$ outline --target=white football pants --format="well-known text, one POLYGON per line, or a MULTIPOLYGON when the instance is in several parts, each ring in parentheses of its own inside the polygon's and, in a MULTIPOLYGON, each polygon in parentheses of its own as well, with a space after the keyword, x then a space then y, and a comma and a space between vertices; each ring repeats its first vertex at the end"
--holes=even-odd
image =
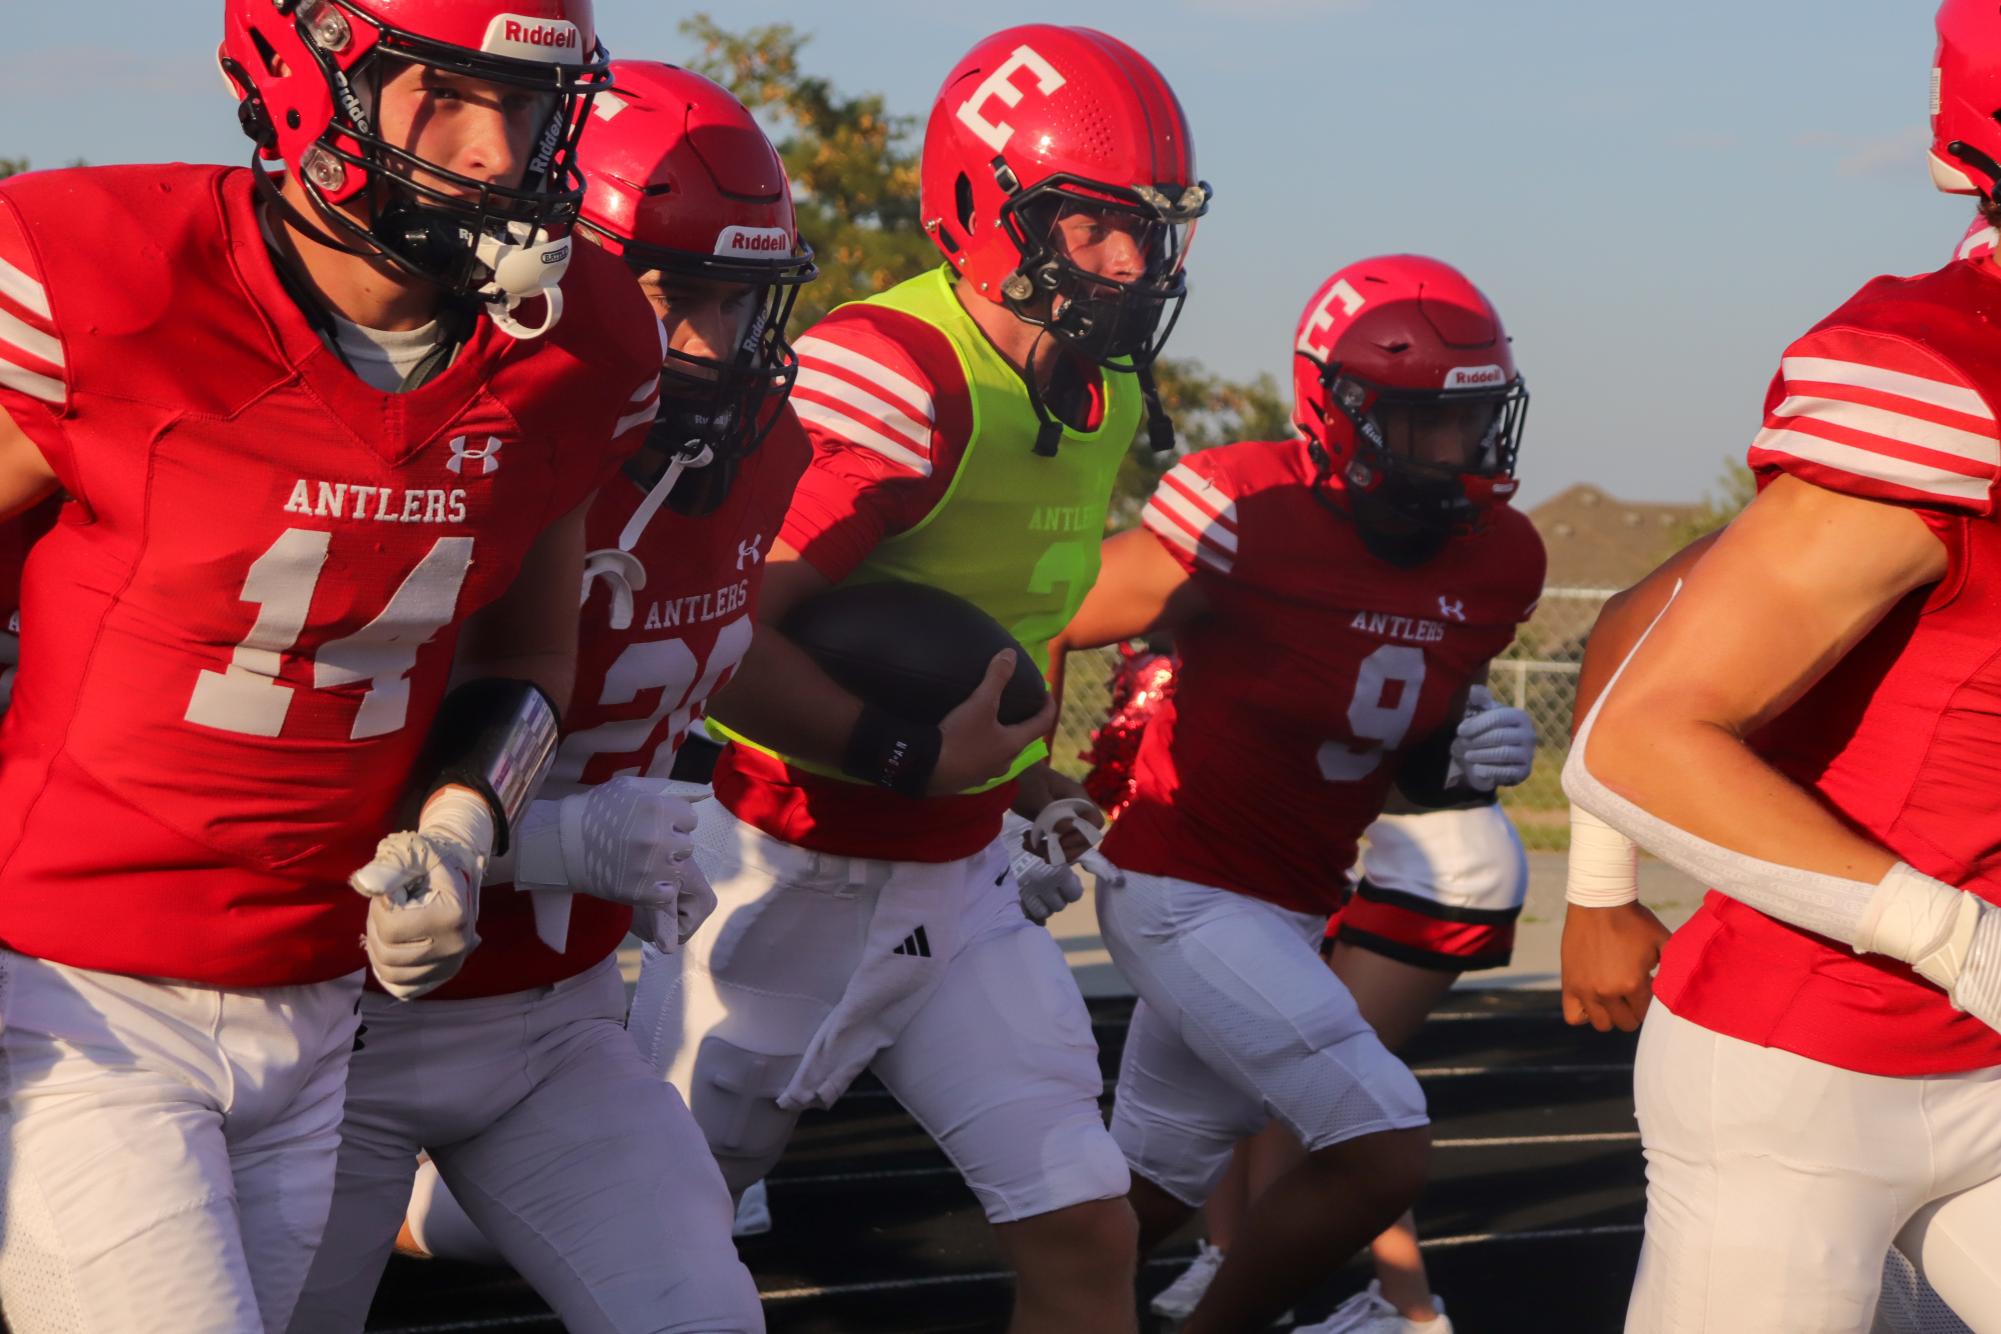
POLYGON ((614 956, 555 985, 489 998, 403 1002, 371 992, 362 1003, 363 1030, 351 1069, 331 1219, 291 1325, 292 1334, 353 1334, 360 1330, 409 1203, 419 1149, 426 1149, 464 1212, 575 1334, 664 1334, 668 1331, 755 1332, 765 1329, 755 1287, 731 1241, 732 1207, 716 1167, 680 1098, 645 1066, 623 1027, 624 993, 614 956))
POLYGON ((256 1334, 284 1330, 326 1221, 333 1184, 344 1080, 354 1039, 361 974, 313 985, 241 991, 81 970, 0 950, 0 1284, 0 1303, 15 1334, 256 1334))
POLYGON ((992 1223, 1005 1223, 1128 1192, 1130 1176, 1096 1106, 1103 1084, 1086 1008, 1055 939, 1023 916, 1007 856, 992 847, 959 862, 928 864, 821 856, 769 837, 711 802, 702 804, 697 853, 719 901, 714 915, 675 956, 647 948, 629 1026, 650 1064, 686 1096, 735 1194, 765 1175, 778 1160, 800 1115, 775 1101, 860 966, 878 896, 889 881, 934 895, 942 911, 958 913, 957 946, 934 993, 868 1066, 957 1165, 992 1223))
POLYGON ((1895 1078, 1858 1073, 1721 1035, 1675 1015, 1657 1001, 1644 1020, 1634 1087, 1649 1179, 1645 1240, 1626 1323, 1627 1334, 1735 1334, 1767 1330, 1798 1334, 1864 1334, 1871 1329, 1887 1250, 1893 1241, 1975 1334, 2001 1331, 2001 1067, 1942 1076, 1895 1078))
POLYGON ((1409 1069, 1383 1046, 1345 987, 1317 954, 1323 920, 1224 889, 1129 871, 1124 888, 1099 892, 1096 899, 1103 939, 1114 961, 1140 996, 1125 1047, 1112 1119, 1112 1130, 1132 1169, 1184 1203, 1198 1207, 1209 1198, 1237 1141, 1260 1130, 1276 1115, 1311 1151, 1369 1134, 1428 1125, 1424 1096, 1409 1069))

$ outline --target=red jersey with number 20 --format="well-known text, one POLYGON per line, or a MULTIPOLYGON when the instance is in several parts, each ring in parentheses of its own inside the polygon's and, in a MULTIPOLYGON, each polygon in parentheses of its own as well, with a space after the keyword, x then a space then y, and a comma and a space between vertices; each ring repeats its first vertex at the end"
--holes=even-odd
MULTIPOLYGON (((622 475, 605 486, 589 513, 589 592, 583 609, 577 682, 564 738, 545 795, 554 797, 628 774, 667 778, 690 727, 701 717, 707 699, 728 681, 750 645, 763 565, 812 450, 807 437, 788 407, 758 449, 743 463, 723 505, 712 514, 690 519, 663 508, 636 535, 628 531, 646 491, 622 475)), ((596 964, 617 948, 632 924, 630 907, 581 894, 571 897, 567 947, 558 954, 537 936, 530 897, 505 884, 488 884, 482 891, 480 943, 457 976, 432 995, 436 1000, 498 995, 560 981, 596 964)))
MULTIPOLYGON (((1786 351, 1767 400, 1765 425, 1748 454, 1762 486, 1783 473, 1827 489, 1914 509, 1947 548, 1948 572, 1938 585, 1912 593, 1786 712, 1750 740, 1759 755, 1853 826, 1925 873, 2001 904, 2001 806, 1993 799, 2001 758, 2001 521, 1997 521, 1996 486, 2001 473, 2001 277, 1990 256, 1917 278, 1878 278, 1786 351)), ((1790 927, 1713 891, 1665 948, 1654 992, 1673 1012, 1720 1033, 1864 1073, 1903 1076, 2001 1065, 2001 1035, 1951 1004, 1907 967, 1790 927)))
POLYGON ((563 283, 572 314, 541 340, 514 341, 483 317, 449 369, 409 394, 377 393, 325 347, 280 281, 262 235, 249 171, 171 165, 33 173, 0 183, 0 406, 41 449, 70 499, 53 530, 36 543, 25 565, 23 663, 0 738, 0 940, 10 949, 84 968, 229 986, 308 984, 360 969, 365 902, 344 883, 386 831, 447 684, 461 621, 505 592, 536 536, 583 500, 641 438, 656 401, 661 330, 621 263, 581 246, 563 283))
POLYGON ((1315 497, 1315 467, 1302 440, 1232 444, 1191 454, 1167 473, 1144 511, 1144 525, 1189 572, 1211 610, 1176 641, 1183 663, 1176 689, 1150 724, 1140 747, 1132 802, 1106 835, 1104 851, 1118 866, 1243 892, 1297 911, 1325 914, 1340 904, 1360 835, 1382 810, 1401 750, 1443 727, 1483 664, 1506 648, 1540 597, 1546 561, 1541 539, 1524 515, 1501 507, 1482 531, 1453 540, 1436 558, 1414 569, 1398 568, 1368 553, 1352 521, 1315 497))

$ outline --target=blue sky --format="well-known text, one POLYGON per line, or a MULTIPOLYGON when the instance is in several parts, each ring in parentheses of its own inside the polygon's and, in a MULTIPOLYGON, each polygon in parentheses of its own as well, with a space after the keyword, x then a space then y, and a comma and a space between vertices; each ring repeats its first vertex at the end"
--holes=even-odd
MULTIPOLYGON (((1666 6, 1611 0, 1141 0, 995 8, 890 0, 709 5, 730 26, 785 20, 815 34, 806 61, 846 90, 884 92, 893 111, 924 113, 944 71, 978 36, 1006 21, 1083 22, 1118 34, 1149 55, 1177 88, 1193 123, 1201 168, 1218 193, 1190 260, 1194 295, 1170 350, 1233 375, 1285 371, 1293 320, 1320 278, 1349 260, 1394 249, 1429 252, 1463 267, 1502 308, 1535 397, 1520 466, 1528 503, 1583 480, 1636 500, 1697 499, 1755 431, 1762 392, 1783 346, 1875 273, 1924 271, 1944 261, 1971 212, 1968 202, 1932 193, 1923 166, 1931 0, 1686 0, 1666 6)), ((0 60, 0 155, 60 161, 247 160, 212 59, 221 6, 216 0, 99 0, 87 12, 39 6, 11 14, 0 60)), ((618 54, 673 60, 687 50, 674 25, 697 7, 643 0, 597 0, 600 26, 618 54)))

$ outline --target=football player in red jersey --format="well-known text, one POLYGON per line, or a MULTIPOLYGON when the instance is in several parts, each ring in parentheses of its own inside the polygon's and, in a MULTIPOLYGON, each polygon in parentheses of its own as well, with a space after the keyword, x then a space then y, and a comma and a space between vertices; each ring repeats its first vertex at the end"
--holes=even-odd
POLYGON ((1468 708, 1469 693, 1540 596, 1544 552, 1528 520, 1506 506, 1527 394, 1492 305, 1453 268, 1418 256, 1389 256, 1344 268, 1320 287, 1297 330, 1295 421, 1304 438, 1223 446, 1188 456, 1163 478, 1138 529, 1105 543, 1104 572, 1062 640, 1080 647, 1171 631, 1184 661, 1176 690, 1142 740, 1133 799, 1101 849, 1126 875, 1125 886, 1096 896, 1105 942, 1141 998, 1127 1042, 1112 1126, 1131 1167, 1144 1247, 1156 1245, 1210 1195, 1237 1140, 1277 1117, 1308 1147, 1308 1157, 1261 1196, 1185 1328, 1195 1331, 1259 1328, 1406 1210, 1424 1181, 1428 1144, 1423 1096, 1316 950, 1329 912, 1342 903, 1360 835, 1381 813, 1393 783, 1427 792, 1434 806, 1459 785, 1487 791, 1527 776, 1533 730, 1518 710, 1468 708))
MULTIPOLYGON (((2001 831, 1989 793, 2001 739, 1996 727, 1997 478, 2001 476, 2001 343, 1992 324, 2001 275, 1988 254, 1910 279, 1876 279, 1785 350, 1750 457, 1760 494, 1701 555, 1580 726, 1564 779, 1574 803, 1713 886, 1698 913, 1666 942, 1642 1032, 1634 1092, 1648 1165, 1649 1223, 1626 1328, 1637 1331, 1864 1329, 1876 1304, 1883 1255, 1893 1242, 1973 1328, 2001 1325, 2001 1274, 1990 1241, 2001 1206, 2001 878, 2001 831)), ((1990 5, 1950 0, 1939 8, 1932 167, 1943 188, 1978 195, 1991 220, 2001 165, 2001 17, 1990 5)))
POLYGON ((476 952, 457 977, 413 1005, 371 993, 362 1004, 363 1042, 352 1058, 333 1213, 290 1329, 296 1334, 359 1331, 411 1197, 420 1149, 451 1192, 427 1181, 412 1231, 425 1236, 432 1212, 463 1211, 494 1253, 524 1275, 571 1329, 745 1331, 764 1328, 755 1285, 734 1252, 729 1196, 701 1135, 676 1091, 655 1076, 624 1029, 625 999, 615 951, 629 929, 672 951, 715 902, 691 861, 694 812, 666 780, 681 740, 748 647, 765 546, 775 533, 811 449, 784 401, 797 364, 783 332, 798 287, 816 272, 797 236, 784 166, 744 106, 708 79, 662 64, 619 60, 578 153, 586 185, 582 232, 633 270, 668 335, 659 416, 642 450, 590 508, 578 685, 548 793, 525 815, 509 864, 488 871, 476 952))
POLYGON ((795 404, 815 451, 771 554, 757 640, 710 722, 732 732, 696 837, 719 902, 716 921, 676 957, 647 952, 630 1028, 687 1099, 736 1192, 777 1161, 804 1107, 830 1104, 868 1067, 940 1141, 979 1198, 1017 1283, 1013 1327, 1052 1332, 1133 1329, 1133 1227, 1124 1165, 1096 1107, 1102 1084, 1087 1012, 1056 942, 1026 919, 999 835, 1008 807, 1039 815, 1058 791, 1042 760, 1049 712, 1007 728, 996 717, 1012 654, 997 655, 982 686, 937 726, 913 722, 841 689, 776 629, 792 606, 830 586, 902 578, 964 596, 1008 628, 1037 661, 1089 584, 1117 470, 1141 426, 1147 367, 1184 293, 1185 234, 1206 206, 1183 113, 1160 72, 1124 43, 1092 30, 1030 24, 982 40, 949 73, 927 128, 921 163, 922 218, 943 259, 939 268, 830 315, 802 337, 795 404))
POLYGON ((570 694, 585 501, 652 420, 660 333, 619 262, 595 253, 565 264, 577 203, 571 150, 606 69, 587 0, 227 0, 222 57, 260 155, 284 173, 172 165, 32 173, 0 182, 0 515, 62 490, 62 515, 25 564, 22 662, 0 739, 0 957, 6 976, 0 1119, 7 1147, 0 1296, 14 1329, 276 1329, 285 1326, 325 1220, 363 964, 405 996, 442 982, 468 950, 480 863, 503 847, 555 740, 555 705, 570 694), (590 317, 556 321, 564 299, 590 317))

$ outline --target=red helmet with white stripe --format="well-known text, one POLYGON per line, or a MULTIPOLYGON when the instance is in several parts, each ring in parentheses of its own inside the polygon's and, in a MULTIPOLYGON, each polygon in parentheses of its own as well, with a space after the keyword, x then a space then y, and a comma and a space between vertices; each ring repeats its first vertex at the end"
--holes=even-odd
POLYGON ((1944 192, 1990 196, 2001 181, 2001 69, 2001 7, 1988 0, 1944 0, 1936 14, 1937 45, 1932 76, 1930 169, 1935 185, 1944 192))
POLYGON ((616 90, 600 93, 578 155, 586 190, 580 222, 603 246, 636 270, 747 288, 743 336, 726 354, 705 357, 670 348, 662 370, 662 408, 651 439, 657 449, 700 469, 677 482, 668 499, 682 512, 709 512, 721 503, 738 465, 769 433, 797 373, 797 362, 785 331, 799 287, 817 276, 811 249, 798 236, 787 175, 781 159, 747 109, 730 92, 701 75, 662 63, 620 60, 610 65, 616 90))
POLYGON ((1179 101, 1156 68, 1126 44, 1092 29, 1037 24, 1008 29, 979 42, 948 74, 930 113, 920 165, 921 217, 934 243, 977 293, 1073 344, 1094 360, 1146 365, 1159 353, 1187 292, 1183 267, 1196 222, 1208 209, 1209 187, 1197 179, 1192 141, 1179 101), (1119 279, 1077 262, 1076 238, 1114 230, 1132 239, 1139 258, 1129 278, 1119 279))
POLYGON ((1335 272, 1313 295, 1295 331, 1293 422, 1310 443, 1325 479, 1337 479, 1359 521, 1383 534, 1408 533, 1410 550, 1430 554, 1442 539, 1476 526, 1485 508, 1505 502, 1517 488, 1513 473, 1529 397, 1498 314, 1485 296, 1454 268, 1437 260, 1417 255, 1390 255, 1362 261, 1335 272))
POLYGON ((607 58, 597 39, 591 0, 225 0, 225 31, 218 60, 240 102, 239 119, 264 159, 283 162, 325 220, 361 248, 449 291, 491 302, 500 318, 526 297, 547 295, 550 325, 560 314, 559 283, 569 255, 570 229, 582 197, 573 157, 590 98, 607 78, 607 58), (374 115, 381 83, 403 65, 415 65, 537 94, 542 120, 533 157, 519 184, 474 180, 381 139, 374 115))

